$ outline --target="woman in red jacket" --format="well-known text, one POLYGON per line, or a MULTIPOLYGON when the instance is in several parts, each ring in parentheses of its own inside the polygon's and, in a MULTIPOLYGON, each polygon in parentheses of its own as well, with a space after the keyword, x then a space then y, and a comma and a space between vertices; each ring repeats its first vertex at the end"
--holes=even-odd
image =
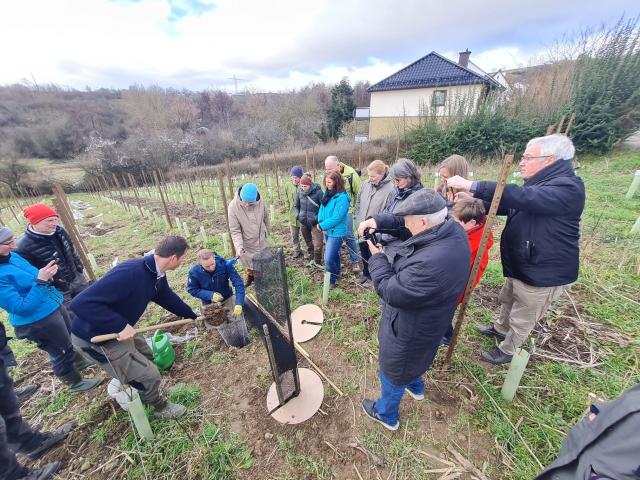
MULTIPOLYGON (((455 203, 450 213, 454 219, 463 227, 466 232, 471 252, 471 266, 473 266, 483 233, 486 219, 486 214, 483 202, 480 200, 472 198, 463 198, 455 203)), ((474 288, 478 285, 488 263, 489 251, 493 244, 493 234, 490 233, 474 284, 474 288)), ((453 331, 451 325, 441 341, 441 347, 448 347, 453 331)), ((461 303, 464 294, 459 299, 457 304, 461 303)))

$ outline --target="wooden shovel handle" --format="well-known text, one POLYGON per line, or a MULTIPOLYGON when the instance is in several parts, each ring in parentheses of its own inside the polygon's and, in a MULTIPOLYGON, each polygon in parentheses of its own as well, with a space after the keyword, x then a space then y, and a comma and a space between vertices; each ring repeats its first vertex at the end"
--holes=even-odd
MULTIPOLYGON (((140 333, 166 328, 182 325, 194 322, 196 321, 193 319, 184 319, 171 322, 163 323, 136 329, 136 333, 140 333)), ((100 343, 115 339, 118 337, 118 333, 113 333, 111 334, 107 334, 95 336, 91 338, 91 343, 100 343)))

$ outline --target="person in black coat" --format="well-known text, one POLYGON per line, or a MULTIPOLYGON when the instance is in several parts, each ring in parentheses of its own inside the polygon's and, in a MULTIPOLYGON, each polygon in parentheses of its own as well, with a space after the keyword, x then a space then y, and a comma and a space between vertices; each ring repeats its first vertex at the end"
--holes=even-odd
POLYGON ((41 269, 53 260, 58 264, 58 271, 53 280, 53 286, 63 294, 66 304, 90 284, 84 276, 84 269, 80 259, 67 232, 60 226, 57 212, 46 204, 35 204, 24 208, 23 213, 29 224, 25 232, 17 241, 17 252, 37 269, 41 269))
POLYGON ((322 268, 323 250, 323 236, 321 231, 316 228, 318 221, 318 213, 323 196, 323 192, 321 188, 318 184, 313 182, 309 174, 305 172, 300 181, 300 185, 295 202, 294 212, 300 225, 301 231, 307 247, 307 258, 310 262, 310 266, 322 268))
POLYGON ((365 235, 365 229, 409 230, 411 237, 399 244, 390 263, 381 246, 368 241, 372 256, 369 261, 369 269, 375 290, 384 303, 379 329, 379 373, 381 384, 381 398, 376 401, 364 399, 362 405, 364 412, 371 418, 392 431, 399 427, 399 406, 405 390, 416 400, 423 400, 425 386, 422 376, 430 367, 439 347, 440 341, 450 323, 470 272, 470 249, 466 233, 458 223, 447 217, 446 201, 432 189, 420 189, 409 197, 393 214, 383 213, 361 223, 358 229, 360 235, 365 235))
MULTIPOLYGON (((520 162, 520 172, 525 181, 523 186, 507 183, 497 213, 508 217, 501 238, 500 247, 505 283, 498 297, 502 305, 499 319, 491 326, 479 328, 481 333, 498 337, 502 340, 497 347, 481 355, 482 360, 495 364, 509 363, 517 348, 521 347, 536 324, 567 286, 575 282, 578 276, 579 260, 580 219, 585 203, 585 189, 581 178, 576 175, 571 164, 575 149, 570 139, 560 133, 530 140, 520 162)), ((456 176, 448 180, 448 186, 466 191, 458 194, 458 198, 469 193, 486 202, 492 201, 497 182, 472 182, 456 176)))

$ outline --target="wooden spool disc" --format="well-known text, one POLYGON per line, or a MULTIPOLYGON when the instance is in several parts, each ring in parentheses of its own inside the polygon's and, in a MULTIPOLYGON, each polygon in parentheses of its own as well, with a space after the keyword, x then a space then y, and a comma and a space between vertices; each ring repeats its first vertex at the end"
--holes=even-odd
POLYGON ((315 337, 319 332, 322 326, 317 324, 323 324, 324 315, 322 309, 318 306, 314 304, 307 304, 299 307, 292 312, 291 317, 291 321, 294 340, 299 343, 305 342, 315 337), (305 323, 307 322, 314 322, 312 323, 305 323))
MULTIPOLYGON (((320 378, 313 370, 299 367, 298 372, 300 383, 300 394, 296 397, 289 400, 286 404, 274 411, 271 415, 277 421, 284 424, 297 424, 305 421, 312 417, 319 409, 322 404, 324 393, 324 387, 320 378)), ((270 412, 277 407, 279 403, 276 390, 275 381, 271 386, 267 394, 267 408, 270 412)))

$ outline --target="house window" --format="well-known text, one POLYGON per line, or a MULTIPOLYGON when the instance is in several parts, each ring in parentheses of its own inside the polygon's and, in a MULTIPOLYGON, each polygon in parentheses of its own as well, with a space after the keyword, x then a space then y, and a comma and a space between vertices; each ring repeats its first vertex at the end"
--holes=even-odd
POLYGON ((436 107, 440 107, 445 105, 446 99, 446 90, 435 90, 433 97, 433 105, 436 107))

